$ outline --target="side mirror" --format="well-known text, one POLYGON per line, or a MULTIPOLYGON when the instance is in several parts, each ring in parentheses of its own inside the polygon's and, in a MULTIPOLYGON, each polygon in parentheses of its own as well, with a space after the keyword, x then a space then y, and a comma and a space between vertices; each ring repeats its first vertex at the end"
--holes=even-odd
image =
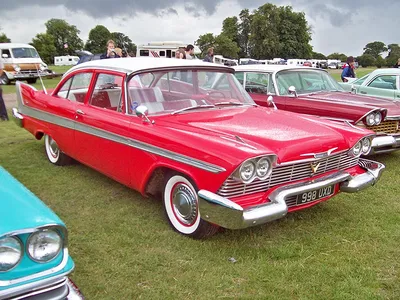
POLYGON ((144 121, 149 123, 154 124, 154 119, 152 122, 148 117, 148 108, 144 105, 139 105, 136 109, 136 114, 137 116, 142 118, 144 121))
POLYGON ((355 93, 354 94, 356 93, 356 89, 353 83, 351 86, 351 93, 355 93))
POLYGON ((8 54, 2 54, 3 59, 4 58, 8 58, 8 54))
POLYGON ((277 106, 275 104, 272 96, 270 96, 272 95, 268 96, 267 101, 268 106, 273 106, 275 111, 276 109, 277 111, 277 106))
POLYGON ((290 86, 288 89, 288 91, 290 95, 294 95, 296 98, 297 96, 296 88, 294 86, 290 86))

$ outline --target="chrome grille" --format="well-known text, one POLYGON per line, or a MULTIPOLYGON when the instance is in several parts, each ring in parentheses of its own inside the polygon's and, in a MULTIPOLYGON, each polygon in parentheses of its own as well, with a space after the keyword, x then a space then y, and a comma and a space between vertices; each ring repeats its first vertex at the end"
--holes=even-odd
POLYGON ((246 184, 237 181, 230 176, 223 184, 218 191, 217 194, 224 197, 233 197, 266 191, 270 188, 285 183, 289 183, 294 181, 306 179, 316 175, 320 175, 333 170, 342 170, 356 166, 360 158, 348 156, 347 151, 341 153, 335 154, 323 159, 312 161, 314 163, 320 163, 318 170, 315 174, 312 173, 311 166, 311 161, 298 163, 281 165, 274 168, 270 177, 262 181, 256 178, 253 182, 246 184))
POLYGON ((394 121, 396 120, 392 121, 384 121, 382 122, 378 125, 370 126, 366 126, 366 128, 373 131, 377 133, 382 133, 391 134, 400 133, 399 125, 399 121, 394 121))

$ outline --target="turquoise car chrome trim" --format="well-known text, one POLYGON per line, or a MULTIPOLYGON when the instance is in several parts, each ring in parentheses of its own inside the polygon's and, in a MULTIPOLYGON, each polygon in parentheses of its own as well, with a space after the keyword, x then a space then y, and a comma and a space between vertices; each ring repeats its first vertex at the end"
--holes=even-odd
POLYGON ((28 107, 24 105, 20 87, 24 83, 18 82, 16 83, 17 89, 17 97, 18 109, 14 112, 16 113, 28 116, 50 123, 67 128, 72 129, 122 144, 154 154, 174 160, 207 171, 214 173, 219 173, 227 171, 222 167, 212 164, 174 152, 129 138, 113 133, 108 132, 103 130, 74 121, 28 107))

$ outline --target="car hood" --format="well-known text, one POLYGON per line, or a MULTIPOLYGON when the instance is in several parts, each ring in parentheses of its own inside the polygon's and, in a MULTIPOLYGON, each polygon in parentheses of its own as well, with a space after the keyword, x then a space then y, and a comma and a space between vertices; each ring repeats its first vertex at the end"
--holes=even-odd
POLYGON ((206 148, 208 143, 219 139, 221 144, 217 146, 221 153, 218 155, 223 155, 238 144, 246 154, 258 155, 276 153, 280 162, 303 159, 302 154, 324 152, 334 148, 338 151, 347 149, 356 143, 362 136, 366 135, 367 131, 358 131, 349 127, 346 137, 341 130, 334 128, 328 120, 325 125, 317 117, 295 114, 290 112, 259 107, 244 107, 242 108, 209 110, 205 112, 190 112, 172 116, 164 119, 165 123, 157 124, 166 126, 171 130, 181 130, 180 134, 187 144, 191 143, 193 137, 201 135, 204 141, 202 145, 206 148), (188 135, 187 139, 183 135, 188 135))
POLYGON ((394 102, 391 100, 366 96, 355 94, 348 92, 322 92, 320 93, 311 94, 305 95, 299 95, 299 99, 310 99, 331 102, 335 104, 339 104, 340 103, 344 105, 355 106, 360 106, 367 107, 371 109, 379 108, 383 108, 387 109, 387 117, 400 117, 400 102, 394 102))
POLYGON ((4 169, 5 168, 0 167, 0 194, 2 215, 0 219, 0 236, 15 231, 26 229, 35 228, 39 226, 50 225, 58 225, 65 226, 55 213, 49 208, 38 198, 4 169))

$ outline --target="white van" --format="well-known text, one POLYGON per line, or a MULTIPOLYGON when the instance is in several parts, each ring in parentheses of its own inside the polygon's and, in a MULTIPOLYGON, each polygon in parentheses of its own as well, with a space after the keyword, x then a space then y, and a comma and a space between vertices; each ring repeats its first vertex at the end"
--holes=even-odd
POLYGON ((2 78, 4 83, 8 84, 12 81, 19 80, 25 80, 29 83, 35 83, 40 76, 52 75, 47 69, 47 65, 42 60, 34 47, 28 44, 12 43, 0 43, 0 56, 4 64, 4 73, 2 78))
MULTIPOLYGON (((175 54, 178 49, 185 49, 188 44, 178 41, 163 41, 159 42, 151 42, 147 44, 139 45, 137 47, 137 51, 136 56, 139 57, 145 56, 156 57, 175 58, 175 54)), ((201 54, 201 51, 198 46, 194 45, 194 52, 195 56, 201 54)))
POLYGON ((62 66, 75 65, 78 63, 79 59, 79 57, 77 56, 72 56, 66 55, 68 56, 55 56, 54 59, 54 65, 58 66, 62 66))

